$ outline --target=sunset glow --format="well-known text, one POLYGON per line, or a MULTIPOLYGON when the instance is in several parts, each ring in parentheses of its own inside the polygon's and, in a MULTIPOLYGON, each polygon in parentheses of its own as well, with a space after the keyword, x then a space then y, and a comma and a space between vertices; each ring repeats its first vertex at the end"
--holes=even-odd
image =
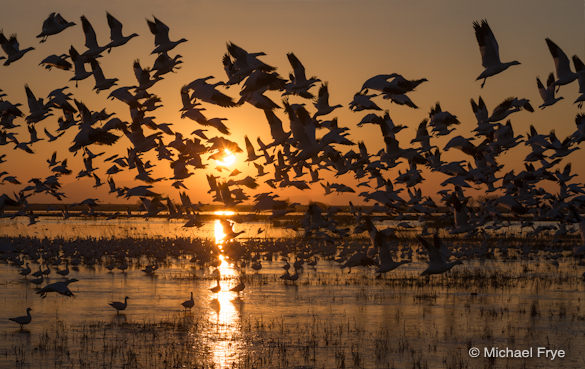
POLYGON ((226 149, 224 150, 224 154, 225 156, 221 159, 223 160, 217 160, 216 163, 220 166, 228 168, 233 166, 234 165, 236 161, 236 157, 230 150, 226 149))

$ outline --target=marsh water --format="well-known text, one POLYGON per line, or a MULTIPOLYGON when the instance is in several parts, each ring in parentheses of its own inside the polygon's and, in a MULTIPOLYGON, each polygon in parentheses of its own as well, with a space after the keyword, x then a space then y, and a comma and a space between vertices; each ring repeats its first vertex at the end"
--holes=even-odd
MULTIPOLYGON (((297 281, 285 283, 281 278, 284 257, 294 260, 294 255, 273 255, 262 260, 262 269, 256 272, 247 265, 235 265, 224 260, 219 267, 221 292, 210 292, 215 283, 211 267, 202 266, 185 257, 168 258, 152 276, 142 271, 148 260, 135 259, 126 271, 108 270, 101 264, 89 266, 81 265, 68 276, 80 280, 69 285, 75 297, 50 294, 44 299, 35 293, 35 286, 18 273, 18 267, 0 262, 0 302, 3 317, 0 321, 0 367, 9 368, 339 368, 585 368, 585 320, 583 266, 566 252, 552 259, 545 251, 536 251, 529 257, 515 257, 468 261, 443 275, 419 277, 426 264, 418 259, 378 278, 371 268, 341 269, 338 262, 318 257, 315 267, 305 264, 297 281), (468 353, 471 347, 493 347, 517 349, 544 347, 565 350, 565 358, 471 358, 468 353), (32 322, 21 329, 6 318, 23 315, 27 306, 32 308, 32 322), (107 303, 122 300, 129 297, 127 309, 118 314, 107 303), (191 291, 194 296, 194 308, 185 312, 180 303, 188 299, 191 291), (242 279, 246 288, 240 293, 230 291, 242 279)), ((113 237, 111 226, 97 221, 81 221, 66 226, 56 221, 27 227, 17 223, 3 223, 2 232, 37 238, 85 234, 113 237)), ((123 232, 124 237, 146 237, 152 242, 165 242, 154 237, 165 229, 169 232, 196 232, 162 220, 158 223, 135 220, 123 232)), ((295 237, 294 232, 256 223, 237 225, 250 232, 262 227, 269 237, 295 237)), ((214 222, 197 230, 197 237, 213 238, 214 222)), ((47 283, 62 280, 53 267, 47 283)), ((87 247, 100 240, 87 240, 87 247)), ((39 268, 31 264, 33 272, 39 268)))

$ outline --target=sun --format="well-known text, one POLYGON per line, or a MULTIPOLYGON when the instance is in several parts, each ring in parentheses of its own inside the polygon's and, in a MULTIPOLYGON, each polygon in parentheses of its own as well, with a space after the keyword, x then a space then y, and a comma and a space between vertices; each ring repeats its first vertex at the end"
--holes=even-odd
POLYGON ((216 160, 216 163, 220 166, 226 167, 230 167, 234 165, 236 161, 236 157, 230 150, 226 149, 225 148, 223 158, 220 160, 216 160))

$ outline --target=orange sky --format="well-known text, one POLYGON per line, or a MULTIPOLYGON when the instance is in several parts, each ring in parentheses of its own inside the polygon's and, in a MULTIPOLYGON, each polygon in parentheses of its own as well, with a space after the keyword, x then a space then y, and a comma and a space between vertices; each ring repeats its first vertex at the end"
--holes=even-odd
MULTIPOLYGON (((482 96, 490 110, 508 96, 527 97, 536 107, 541 103, 534 77, 545 78, 553 69, 553 61, 543 39, 550 36, 569 56, 576 54, 585 60, 583 1, 572 0, 559 3, 548 1, 405 1, 187 1, 74 2, 63 0, 24 5, 19 1, 4 1, 0 24, 6 34, 17 33, 21 47, 35 46, 35 50, 8 68, 0 66, 1 87, 12 102, 23 102, 23 111, 27 112, 24 84, 28 83, 38 97, 45 97, 51 90, 65 85, 92 110, 106 108, 124 120, 129 120, 127 107, 122 102, 105 100, 110 91, 92 92, 93 78, 80 82, 78 89, 68 81, 71 73, 58 70, 47 71, 36 64, 46 56, 66 52, 72 43, 79 51, 84 49, 79 17, 83 14, 93 23, 100 43, 107 43, 109 35, 105 14, 107 10, 124 23, 124 33, 138 32, 140 36, 99 59, 106 77, 119 77, 118 86, 135 84, 131 63, 138 58, 143 66, 152 65, 153 38, 144 19, 155 15, 169 26, 171 40, 184 37, 189 40, 175 49, 183 58, 184 63, 178 73, 167 76, 151 90, 162 98, 165 107, 156 111, 157 122, 173 123, 173 129, 187 135, 199 125, 193 121, 180 119, 180 86, 198 78, 213 74, 219 80, 226 80, 221 61, 229 40, 250 51, 264 51, 267 55, 262 60, 277 67, 283 77, 291 71, 286 52, 294 52, 304 64, 308 74, 329 82, 330 102, 347 106, 331 115, 339 117, 340 125, 351 127, 351 137, 355 142, 363 140, 372 154, 382 148, 383 142, 379 129, 373 126, 355 127, 365 113, 350 113, 347 104, 366 79, 379 73, 399 73, 408 78, 426 77, 429 81, 409 95, 420 108, 416 110, 383 102, 395 123, 409 126, 397 136, 403 146, 408 146, 419 122, 426 117, 431 106, 439 100, 443 108, 458 116, 462 123, 455 134, 467 136, 476 124, 468 100, 482 96), (483 69, 471 22, 486 17, 500 44, 500 53, 503 61, 518 60, 523 64, 488 80, 483 90, 475 79, 483 69), (79 24, 40 44, 34 36, 40 32, 42 22, 52 10, 79 24)), ((80 169, 81 159, 72 157, 67 150, 75 133, 73 129, 55 143, 40 142, 33 145, 34 155, 12 151, 14 145, 0 146, 0 153, 7 154, 8 161, 0 165, 0 169, 18 177, 23 183, 33 177, 50 175, 45 161, 55 149, 60 159, 67 157, 75 174, 80 169)), ((516 134, 524 134, 532 123, 543 133, 554 128, 561 139, 575 130, 574 117, 578 110, 572 102, 577 96, 577 83, 562 88, 560 94, 566 99, 543 111, 517 113, 511 117, 516 134)), ((262 111, 248 106, 230 109, 207 107, 208 116, 226 117, 234 140, 243 148, 245 133, 255 142, 258 135, 268 142, 269 130, 262 111)), ((71 175, 62 178, 63 189, 69 196, 68 201, 78 201, 88 197, 98 197, 105 202, 120 202, 107 194, 107 184, 96 191, 90 178, 76 179, 71 175)), ((356 196, 324 196, 320 185, 309 191, 279 190, 281 197, 303 202, 314 200, 345 204, 356 196)), ((186 181, 192 200, 210 202, 205 174, 214 171, 211 164, 209 170, 199 171, 186 181)), ((506 169, 518 168, 527 151, 519 146, 505 157, 506 169)), ((421 187, 426 194, 436 193, 444 175, 422 175, 427 179, 421 187)), ((55 116, 36 125, 41 138, 43 127, 54 133, 57 125, 55 116)), ((576 173, 585 174, 585 161, 576 161, 579 152, 569 158, 576 173)), ((170 180, 156 186, 159 191, 177 195, 170 180)), ((169 176, 168 163, 164 161, 154 176, 169 176)), ((119 186, 134 184, 121 173, 115 177, 119 186)), ((243 161, 242 155, 237 168, 246 173, 255 174, 243 161)), ((114 149, 124 151, 130 144, 123 137, 114 149)), ((460 160, 461 153, 451 151, 443 160, 460 160)), ((0 185, 0 193, 10 193, 20 187, 0 185)), ((25 124, 17 131, 25 141, 28 137, 25 124)), ((103 181, 107 167, 96 162, 103 181)), ((353 184, 350 176, 331 180, 353 184)), ((233 87, 226 93, 236 97, 239 88, 233 87)), ((29 201, 46 201, 50 198, 36 196, 29 201)), ((437 142, 444 144, 448 138, 437 142)))

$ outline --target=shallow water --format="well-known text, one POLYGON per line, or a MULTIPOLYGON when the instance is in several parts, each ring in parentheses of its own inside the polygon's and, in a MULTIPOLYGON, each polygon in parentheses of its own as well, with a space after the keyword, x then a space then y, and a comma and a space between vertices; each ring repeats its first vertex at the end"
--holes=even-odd
MULTIPOLYGON (((76 297, 50 296, 44 299, 34 293, 34 286, 18 275, 16 267, 0 264, 0 301, 4 317, 23 315, 25 307, 32 307, 33 320, 22 333, 13 322, 0 318, 0 368, 135 367, 139 368, 180 367, 250 367, 291 368, 295 367, 432 368, 528 367, 533 368, 582 368, 585 343, 581 338, 585 328, 585 312, 582 308, 583 285, 580 279, 580 268, 570 259, 562 260, 558 268, 546 262, 530 261, 471 263, 456 268, 446 276, 433 276, 428 281, 417 276, 424 267, 422 263, 409 264, 377 280, 371 270, 353 269, 349 274, 334 263, 320 260, 315 269, 306 265, 296 285, 285 285, 279 278, 282 262, 263 262, 264 268, 257 274, 249 268, 239 271, 225 261, 220 268, 222 292, 214 294, 208 289, 214 285, 210 269, 199 269, 184 258, 159 269, 153 277, 133 267, 126 273, 110 272, 99 266, 94 269, 81 268, 70 275, 80 280, 70 286, 76 297), (567 358, 552 361, 545 359, 470 359, 466 351, 472 346, 493 346, 520 348, 545 346, 567 350, 567 358), (130 297, 127 310, 119 315, 106 303, 123 300, 126 295, 130 297), (190 290, 195 294, 195 305, 191 312, 182 312, 180 303, 188 299, 190 290), (243 276, 247 288, 239 295, 228 290, 237 284, 236 276, 243 276)), ((52 272, 50 282, 61 280, 52 272)))
MULTIPOLYGON (((29 236, 39 238, 54 238, 58 237, 66 239, 81 237, 90 238, 131 237, 149 238, 172 237, 190 237, 213 238, 215 222, 211 221, 204 222, 202 227, 184 228, 186 220, 159 218, 151 218, 147 220, 141 217, 111 219, 99 218, 81 218, 81 217, 65 219, 58 217, 41 217, 37 224, 28 225, 29 221, 27 217, 18 217, 14 219, 0 218, 0 236, 29 236)), ((284 228, 271 226, 270 222, 259 220, 237 224, 237 230, 243 230, 248 237, 291 237, 297 235, 294 231, 284 228), (258 234, 259 227, 263 232, 258 234)))

